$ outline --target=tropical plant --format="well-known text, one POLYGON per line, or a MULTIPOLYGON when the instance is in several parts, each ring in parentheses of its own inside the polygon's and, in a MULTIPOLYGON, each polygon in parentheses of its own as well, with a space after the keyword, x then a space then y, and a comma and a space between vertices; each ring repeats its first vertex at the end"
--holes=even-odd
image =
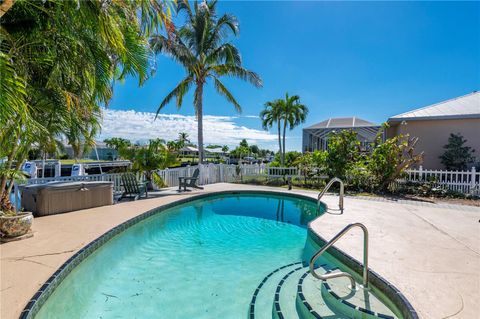
POLYGON ((239 144, 240 148, 241 147, 249 148, 249 145, 246 139, 242 139, 239 144))
POLYGON ((279 154, 283 154, 282 150, 281 129, 282 100, 276 99, 278 100, 270 101, 265 103, 264 108, 260 113, 260 117, 262 124, 263 129, 268 130, 276 123, 279 148, 279 154))
POLYGON ((198 136, 199 162, 202 163, 204 159, 203 132, 203 99, 204 87, 208 80, 212 80, 216 91, 232 104, 237 111, 241 112, 241 107, 233 95, 219 79, 224 76, 234 77, 248 81, 258 88, 262 85, 261 79, 257 74, 242 67, 241 59, 239 51, 235 46, 227 41, 229 34, 238 35, 238 23, 234 15, 226 14, 219 17, 216 12, 216 1, 212 1, 199 3, 195 1, 192 5, 186 0, 179 0, 177 6, 177 13, 186 12, 186 23, 177 29, 169 29, 167 36, 157 34, 151 37, 150 42, 154 52, 166 54, 183 66, 186 72, 186 77, 163 99, 158 108, 157 115, 172 99, 176 98, 176 104, 179 109, 182 105, 184 97, 191 87, 195 86, 193 103, 198 125, 198 136))
POLYGON ((132 144, 130 140, 124 138, 118 137, 110 137, 112 138, 104 139, 103 141, 106 145, 107 147, 112 148, 118 151, 119 149, 130 147, 132 144))
POLYGON ((279 153, 276 153, 274 158, 272 162, 271 161, 270 166, 277 167, 293 167, 297 161, 297 160, 303 156, 301 152, 295 151, 286 152, 285 156, 279 153), (283 156, 285 158, 283 163, 282 164, 282 160, 283 156))
POLYGON ((307 185, 307 181, 315 174, 315 166, 312 153, 306 153, 301 156, 295 160, 294 165, 294 166, 299 168, 301 174, 304 178, 304 185, 307 185))
POLYGON ((254 153, 252 154, 258 155, 260 151, 260 148, 256 145, 250 145, 249 148, 251 153, 254 153))
POLYGON ((378 144, 367 158, 367 167, 372 176, 373 183, 372 188, 381 189, 386 189, 389 185, 403 174, 405 170, 421 163, 423 159, 423 151, 419 154, 415 154, 415 147, 418 141, 418 138, 411 138, 407 135, 398 135, 378 144))
POLYGON ((470 147, 465 145, 467 141, 460 133, 456 134, 451 133, 448 139, 448 143, 444 146, 445 152, 440 156, 441 162, 447 170, 466 170, 468 164, 473 162, 475 159, 474 154, 475 150, 470 147))
MULTIPOLYGON (((22 181, 26 179, 26 174, 17 167, 13 168, 9 167, 3 162, 0 166, 0 178, 5 179, 7 182, 6 187, 7 185, 8 192, 4 192, 3 196, 8 197, 13 187, 15 181, 22 181)), ((2 198, 2 205, 0 208, 0 212, 6 213, 14 210, 14 206, 9 203, 9 198, 2 198)))
POLYGON ((159 139, 150 140, 147 146, 135 146, 132 148, 133 152, 131 160, 133 161, 132 170, 144 173, 145 177, 148 182, 149 189, 153 189, 153 183, 159 186, 163 186, 164 183, 161 177, 156 170, 164 169, 177 163, 177 158, 175 153, 168 149, 163 140, 159 139))
POLYGON ((189 134, 185 132, 180 132, 177 140, 182 144, 182 147, 185 146, 186 143, 190 143, 189 136, 189 134))
POLYGON ((319 173, 321 172, 325 172, 327 167, 327 163, 328 153, 327 151, 316 150, 310 154, 312 154, 312 161, 319 171, 319 173))
POLYGON ((287 126, 291 131, 300 124, 305 122, 308 112, 308 108, 304 105, 300 103, 300 97, 297 95, 290 96, 287 92, 283 104, 282 112, 283 126, 283 162, 285 162, 286 148, 286 132, 287 126))
POLYGON ((279 99, 265 103, 265 109, 259 114, 262 121, 262 126, 265 130, 271 128, 275 122, 277 123, 279 146, 279 151, 281 155, 281 164, 286 165, 285 155, 286 157, 286 131, 287 127, 291 130, 305 121, 308 113, 308 108, 300 102, 300 97, 297 95, 290 96, 287 92, 284 99, 279 99))
MULTIPOLYGON (((141 84, 148 78, 150 49, 147 40, 150 34, 169 22, 168 7, 165 3, 151 0, 111 1, 92 0, 78 1, 47 0, 43 1, 20 1, 6 0, 0 4, 1 25, 0 30, 0 95, 0 158, 6 158, 6 168, 19 167, 28 154, 28 150, 33 144, 43 148, 43 152, 51 151, 62 136, 67 138, 78 154, 81 146, 89 146, 96 131, 101 113, 100 105, 107 105, 112 95, 112 81, 135 74, 141 84)), ((3 206, 5 200, 7 177, 0 178, 0 196, 3 206)))
POLYGON ((250 153, 250 148, 245 146, 240 145, 230 152, 230 155, 236 158, 241 159, 244 157, 249 155, 250 153))
POLYGON ((346 173, 356 161, 358 161, 360 154, 360 143, 357 138, 357 133, 352 130, 340 130, 342 131, 330 133, 328 139, 328 154, 326 159, 326 163, 328 168, 327 172, 330 178, 337 177, 343 179, 345 178, 346 173))

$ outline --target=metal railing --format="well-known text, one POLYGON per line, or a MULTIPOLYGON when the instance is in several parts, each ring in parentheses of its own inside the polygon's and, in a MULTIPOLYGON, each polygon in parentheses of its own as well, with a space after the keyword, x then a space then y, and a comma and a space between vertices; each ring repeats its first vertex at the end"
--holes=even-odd
POLYGON ((312 257, 309 264, 310 272, 312 276, 318 279, 323 280, 340 277, 346 277, 350 279, 352 289, 355 289, 356 285, 353 277, 350 273, 342 272, 329 273, 322 275, 315 273, 315 262, 322 254, 351 229, 355 227, 359 227, 363 230, 364 236, 363 266, 363 287, 368 289, 368 231, 365 225, 358 223, 352 223, 344 228, 323 247, 316 253, 312 257))
POLYGON ((319 194, 317 199, 317 203, 319 204, 321 199, 323 196, 335 182, 338 182, 340 186, 339 199, 339 209, 343 214, 344 206, 344 184, 342 180, 336 177, 333 177, 325 187, 319 194))

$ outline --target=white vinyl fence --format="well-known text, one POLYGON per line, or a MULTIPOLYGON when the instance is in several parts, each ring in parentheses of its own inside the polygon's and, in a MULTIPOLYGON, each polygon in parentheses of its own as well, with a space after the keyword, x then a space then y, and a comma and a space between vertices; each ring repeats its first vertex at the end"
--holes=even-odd
POLYGON ((417 170, 407 170, 406 175, 404 179, 399 179, 398 182, 404 182, 408 181, 415 182, 431 182, 439 187, 466 194, 470 194, 480 196, 480 172, 476 172, 475 166, 469 171, 454 171, 432 170, 426 170, 421 167, 417 170))
POLYGON ((185 177, 192 176, 196 168, 200 169, 199 184, 202 185, 224 182, 234 182, 242 176, 261 176, 266 174, 266 164, 239 165, 241 166, 224 164, 202 164, 204 165, 182 167, 162 170, 158 170, 157 173, 161 176, 163 180, 169 187, 178 186, 179 182, 179 177, 185 177))
MULTIPOLYGON (((200 169, 199 184, 202 185, 224 182, 234 182, 240 180, 241 177, 265 177, 269 178, 292 177, 301 177, 301 173, 299 169, 294 167, 269 167, 265 164, 246 164, 242 165, 216 164, 203 164, 203 165, 166 169, 157 171, 168 187, 173 187, 178 186, 179 181, 179 177, 188 177, 193 175, 195 169, 200 169)), ((408 181, 415 182, 430 182, 434 183, 439 187, 467 194, 480 196, 480 172, 476 172, 475 168, 469 171, 454 171, 426 170, 421 167, 417 170, 407 170, 404 178, 397 180, 398 183, 404 183, 408 181)), ((114 183, 114 192, 122 192, 121 179, 122 172, 113 174, 103 174, 79 176, 74 176, 43 178, 29 179, 21 184, 42 184, 55 181, 110 181, 114 183)))

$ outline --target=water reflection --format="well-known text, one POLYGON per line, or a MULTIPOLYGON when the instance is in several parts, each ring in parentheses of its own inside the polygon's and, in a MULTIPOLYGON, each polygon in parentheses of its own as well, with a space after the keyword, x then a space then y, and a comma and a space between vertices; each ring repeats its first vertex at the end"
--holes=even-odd
POLYGON ((323 213, 323 210, 319 210, 314 202, 307 200, 292 197, 284 196, 271 195, 267 197, 263 196, 249 195, 241 195, 234 197, 225 197, 211 202, 211 209, 215 214, 224 215, 232 215, 253 217, 267 219, 285 223, 293 224, 305 228, 308 223, 323 213))

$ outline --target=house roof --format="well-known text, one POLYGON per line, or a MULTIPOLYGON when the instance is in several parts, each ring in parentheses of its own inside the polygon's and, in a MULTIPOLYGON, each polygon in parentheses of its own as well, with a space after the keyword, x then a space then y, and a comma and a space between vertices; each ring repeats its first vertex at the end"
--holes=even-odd
POLYGON ((388 122, 396 122, 406 120, 426 120, 443 119, 480 118, 480 92, 474 91, 474 92, 458 97, 420 108, 415 110, 400 114, 389 118, 388 122))
POLYGON ((205 148, 205 152, 209 153, 213 153, 220 154, 225 153, 222 150, 222 148, 205 148))
POLYGON ((198 148, 190 146, 185 146, 181 148, 180 151, 185 152, 198 152, 198 148))
POLYGON ((357 117, 345 117, 343 118, 330 118, 306 128, 304 129, 320 129, 341 128, 346 128, 369 127, 375 127, 379 125, 357 117))

